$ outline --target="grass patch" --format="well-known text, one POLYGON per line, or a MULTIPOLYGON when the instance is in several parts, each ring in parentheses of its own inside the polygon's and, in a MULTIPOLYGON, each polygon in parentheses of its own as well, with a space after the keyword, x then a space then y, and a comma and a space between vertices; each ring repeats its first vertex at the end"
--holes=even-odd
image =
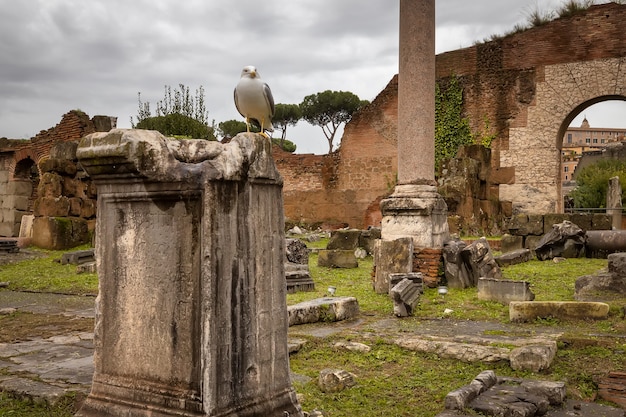
POLYGON ((77 399, 75 394, 67 394, 53 406, 45 404, 35 404, 31 401, 12 397, 6 393, 0 391, 0 416, 5 417, 72 417, 77 411, 77 399))
MULTIPOLYGON (((0 282, 9 282, 9 289, 17 291, 25 291, 46 292, 83 295, 88 294, 97 294, 98 288, 97 274, 93 273, 76 274, 76 265, 61 265, 58 261, 66 251, 51 251, 38 249, 33 251, 40 252, 42 256, 34 259, 25 260, 17 263, 3 265, 0 269, 0 282)), ((85 245, 73 249, 71 251, 88 249, 90 247, 85 245)))
POLYGON ((513 280, 522 280, 530 282, 532 290, 536 296, 536 301, 574 301, 575 280, 581 276, 594 274, 607 267, 608 263, 607 259, 599 259, 577 258, 575 259, 570 259, 557 263, 550 261, 543 261, 533 260, 528 262, 507 267, 502 269, 503 274, 503 278, 513 280))

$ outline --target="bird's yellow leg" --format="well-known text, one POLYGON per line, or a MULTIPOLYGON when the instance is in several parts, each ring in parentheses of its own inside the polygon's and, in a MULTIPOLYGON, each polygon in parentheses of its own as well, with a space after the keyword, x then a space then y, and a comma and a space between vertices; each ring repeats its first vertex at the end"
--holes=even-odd
POLYGON ((261 123, 261 128, 260 132, 265 138, 270 139, 270 136, 266 133, 265 133, 263 125, 264 124, 262 120, 261 123))

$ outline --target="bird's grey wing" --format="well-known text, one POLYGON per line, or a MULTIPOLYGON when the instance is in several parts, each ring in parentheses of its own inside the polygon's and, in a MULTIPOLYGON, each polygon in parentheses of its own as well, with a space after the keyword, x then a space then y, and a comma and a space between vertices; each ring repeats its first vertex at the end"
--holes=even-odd
POLYGON ((239 107, 238 99, 237 88, 235 88, 234 91, 234 100, 237 111, 244 117, 246 116, 241 112, 241 111, 239 107))
POLYGON ((268 105, 270 109, 270 116, 273 116, 275 112, 275 106, 273 97, 272 93, 268 84, 264 83, 263 89, 265 98, 268 105))

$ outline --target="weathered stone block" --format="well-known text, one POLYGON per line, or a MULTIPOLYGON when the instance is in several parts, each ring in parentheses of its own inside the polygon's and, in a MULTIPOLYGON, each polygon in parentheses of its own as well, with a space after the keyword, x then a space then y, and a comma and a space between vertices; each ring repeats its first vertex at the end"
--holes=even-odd
POLYGON ((29 207, 29 199, 30 195, 18 195, 14 196, 14 203, 13 208, 16 210, 23 211, 27 211, 29 207))
POLYGON ((359 247, 359 240, 361 235, 361 231, 356 229, 351 229, 347 230, 336 230, 331 233, 330 239, 327 245, 328 250, 354 250, 359 247))
POLYGON ((359 313, 359 307, 357 299, 353 297, 324 297, 288 306, 288 320, 289 326, 303 324, 321 322, 331 322, 347 320, 357 317, 359 313))
POLYGON ((86 221, 82 219, 74 218, 46 217, 35 217, 33 224, 33 239, 32 243, 36 246, 44 249, 61 250, 71 248, 89 242, 90 238, 86 221))
POLYGON ((85 199, 82 201, 81 208, 80 217, 83 218, 88 219, 92 219, 96 217, 97 209, 96 201, 91 199, 85 199))
POLYGON ((41 175, 40 180, 38 187, 37 194, 39 198, 46 197, 50 197, 54 198, 58 197, 62 195, 63 183, 63 178, 59 175, 55 173, 47 172, 41 175))
POLYGON ((582 302, 572 301, 568 302, 546 301, 541 302, 527 301, 513 301, 509 303, 509 317, 512 322, 523 322, 532 321, 538 318, 554 318, 564 320, 568 320, 572 319, 577 320, 591 319, 602 320, 608 318, 609 305, 605 303, 595 302, 582 302))
POLYGON ((69 141, 67 142, 58 142, 53 145, 50 150, 50 159, 67 160, 72 161, 76 160, 76 153, 78 146, 78 142, 69 141))
POLYGON ((551 365, 556 355, 557 349, 557 345, 556 340, 539 345, 528 345, 513 349, 510 353, 510 357, 509 358, 512 369, 517 370, 528 370, 534 372, 539 372, 548 369, 551 365))
POLYGON ((419 272, 412 272, 408 273, 389 273, 389 281, 390 289, 404 279, 407 279, 411 281, 419 287, 420 287, 420 292, 423 293, 423 284, 424 286, 423 274, 419 272))
POLYGON ((507 252, 502 255, 495 257, 495 260, 500 267, 514 265, 530 261, 532 258, 532 253, 530 249, 518 249, 513 251, 507 252))
POLYGON ((394 302, 394 314, 399 317, 406 317, 412 314, 419 301, 421 292, 421 286, 409 279, 405 278, 390 289, 390 295, 394 302))
POLYGON ((76 416, 129 415, 136 417, 159 415, 269 416, 286 414, 303 417, 289 377, 284 268, 285 248, 282 194, 282 179, 273 162, 270 141, 258 134, 242 133, 226 144, 202 140, 180 141, 166 138, 154 131, 115 129, 107 133, 94 133, 83 138, 76 154, 81 164, 97 184, 99 191, 96 255, 100 286, 95 328, 94 381, 91 392, 76 416))
POLYGON ((62 265, 70 264, 77 265, 85 263, 94 262, 95 260, 95 254, 93 248, 88 250, 74 251, 62 254, 61 261, 62 265))
POLYGON ((570 215, 571 219, 570 221, 584 231, 591 230, 592 226, 592 214, 582 213, 574 213, 570 215))
POLYGON ((73 176, 76 174, 77 170, 76 164, 70 160, 60 159, 54 159, 50 158, 42 161, 39 165, 41 172, 46 173, 57 173, 66 176, 73 176))
POLYGON ((607 258, 608 260, 608 272, 616 276, 617 277, 626 278, 626 253, 622 252, 623 253, 617 253, 609 254, 607 258))
POLYGON ((543 238, 540 236, 528 236, 524 237, 524 248, 531 250, 533 252, 541 240, 543 238))
POLYGON ((382 240, 378 240, 375 247, 374 258, 375 270, 374 289, 377 294, 387 294, 389 291, 389 273, 408 273, 413 271, 413 243, 412 238, 408 237, 390 241, 382 240))
POLYGON ((75 197, 68 198, 69 202, 69 216, 78 217, 82 216, 81 215, 82 209, 82 204, 83 200, 79 198, 75 197))
POLYGON ((327 393, 334 393, 339 392, 356 385, 355 376, 352 374, 344 370, 329 369, 325 369, 319 372, 318 385, 321 391, 327 393))
POLYGON ((513 251, 524 248, 523 247, 524 236, 515 236, 508 234, 504 234, 501 239, 501 252, 506 253, 513 251))
POLYGON ((468 273, 463 270, 467 268, 463 263, 459 253, 468 245, 466 243, 460 240, 449 240, 444 243, 443 249, 444 271, 447 283, 450 288, 466 288, 470 286, 470 282, 467 281, 468 273))
POLYGON ((70 212, 70 200, 64 196, 60 196, 58 197, 42 197, 35 200, 33 212, 36 217, 44 216, 51 217, 67 217, 70 212))
POLYGON ((370 256, 374 254, 375 247, 377 240, 381 239, 381 229, 373 227, 369 229, 362 231, 360 235, 359 240, 358 246, 365 249, 370 256))
POLYGON ((571 214, 555 213, 548 213, 544 215, 544 229, 543 234, 549 233, 553 228, 554 225, 560 224, 564 222, 565 220, 570 221, 571 214))
POLYGON ((71 197, 77 197, 82 199, 86 198, 86 191, 87 185, 84 181, 70 177, 63 177, 63 185, 62 192, 64 196, 71 197))
POLYGON ((22 180, 16 179, 16 180, 8 182, 7 187, 7 194, 16 195, 30 196, 32 193, 32 185, 31 181, 27 180, 22 180))
POLYGON ((612 230, 612 217, 606 214, 594 213, 592 216, 591 230, 612 230))
POLYGON ((335 268, 358 268, 358 262, 355 255, 353 250, 320 250, 318 253, 318 266, 324 267, 335 268))
POLYGON ((512 301, 532 301, 535 297, 534 293, 530 290, 530 283, 525 281, 508 280, 484 278, 480 278, 478 281, 478 299, 483 300, 496 301, 504 304, 508 304, 512 301))

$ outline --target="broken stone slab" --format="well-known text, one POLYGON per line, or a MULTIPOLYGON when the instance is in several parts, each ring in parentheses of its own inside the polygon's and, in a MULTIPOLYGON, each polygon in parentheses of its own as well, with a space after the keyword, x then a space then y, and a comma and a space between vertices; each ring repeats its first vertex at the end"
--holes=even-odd
POLYGON ((447 410, 465 410, 470 402, 488 389, 497 383, 497 377, 494 371, 488 370, 480 373, 470 384, 449 393, 444 400, 444 405, 447 410))
POLYGON ((569 221, 566 220, 561 223, 553 225, 552 230, 544 235, 537 244, 534 250, 536 255, 539 260, 546 260, 560 256, 573 258, 578 257, 584 252, 585 240, 585 233, 580 227, 569 221))
POLYGON ((626 417, 626 411, 613 407, 605 405, 580 401, 570 400, 566 400, 564 405, 558 409, 550 410, 544 417, 626 417))
POLYGON ((538 372, 549 368, 551 365, 556 355, 557 349, 557 345, 556 341, 547 341, 539 345, 529 345, 516 348, 511 351, 509 357, 511 368, 515 370, 529 370, 534 372, 538 372))
POLYGON ((344 342, 337 342, 332 346, 336 349, 342 349, 351 351, 358 352, 366 353, 371 351, 371 347, 365 344, 351 341, 344 342))
POLYGON ((315 285, 310 273, 308 265, 288 262, 285 262, 285 274, 287 289, 287 293, 295 293, 299 291, 315 291, 315 285))
POLYGON ((332 322, 346 320, 357 317, 359 313, 359 306, 356 297, 324 297, 296 304, 288 307, 289 326, 303 324, 321 322, 319 321, 332 322))
POLYGON ((460 251, 468 245, 465 242, 459 239, 453 239, 445 242, 443 246, 444 272, 449 288, 467 288, 471 286, 470 282, 465 280, 470 276, 468 272, 463 273, 459 272, 461 268, 465 268, 460 257, 460 251))
POLYGON ((394 314, 398 317, 406 317, 412 314, 419 301, 421 293, 421 288, 411 280, 405 278, 394 286, 390 291, 390 296, 394 302, 394 314))
POLYGON ((337 268, 358 268, 358 262, 354 253, 354 250, 342 250, 336 249, 334 250, 320 250, 318 253, 318 266, 322 267, 337 268))
POLYGON ((626 295, 626 253, 621 252, 608 255, 608 267, 607 271, 602 271, 594 275, 589 275, 580 277, 576 280, 575 287, 575 299, 581 301, 609 301, 626 295))
POLYGON ((508 304, 512 301, 534 301, 535 295, 530 289, 530 283, 526 281, 510 280, 486 278, 479 278, 478 283, 478 292, 477 297, 481 300, 486 300, 499 302, 503 304, 508 304))
POLYGON ((454 342, 441 340, 429 340, 418 337, 407 337, 394 340, 395 344, 403 348, 415 351, 422 352, 434 353, 441 357, 456 359, 471 363, 476 362, 492 363, 502 361, 508 361, 509 357, 509 349, 501 347, 491 346, 483 346, 474 344, 454 342))
POLYGON ((532 253, 529 249, 520 248, 503 254, 494 258, 497 264, 501 267, 510 266, 531 261, 533 256, 532 253))
POLYGON ((377 240, 374 253, 375 274, 374 283, 374 291, 378 294, 388 294, 390 289, 389 276, 392 273, 409 273, 413 271, 413 251, 414 247, 412 238, 408 237, 392 240, 377 240))
POLYGON ((95 260, 94 262, 82 263, 76 266, 76 272, 77 274, 88 273, 97 273, 97 268, 95 260))
POLYGON ((95 262, 95 257, 93 248, 88 250, 83 250, 63 253, 60 261, 62 265, 72 264, 73 265, 78 265, 86 263, 95 262))
POLYGON ((321 391, 327 393, 333 393, 340 392, 348 388, 355 386, 356 382, 354 374, 351 373, 344 370, 330 369, 325 369, 319 372, 318 385, 321 391))
POLYGON ((472 287, 477 286, 478 278, 483 277, 499 279, 503 277, 500 268, 494 258, 488 242, 486 238, 482 237, 459 251, 459 258, 464 266, 459 268, 460 281, 465 285, 472 287))
POLYGON ((511 322, 522 322, 533 321, 538 318, 554 318, 562 320, 580 320, 589 319, 602 320, 608 318, 609 304, 598 302, 560 301, 544 301, 540 302, 532 301, 513 301, 509 303, 509 317, 511 322))
POLYGON ((423 284, 424 286, 423 274, 420 272, 410 272, 406 273, 389 273, 389 281, 390 289, 404 279, 408 279, 421 288, 419 292, 423 294, 423 284))
POLYGON ((332 232, 328 243, 326 249, 331 250, 351 250, 353 251, 359 247, 359 241, 361 234, 361 230, 355 229, 348 229, 346 230, 336 230, 332 232))

